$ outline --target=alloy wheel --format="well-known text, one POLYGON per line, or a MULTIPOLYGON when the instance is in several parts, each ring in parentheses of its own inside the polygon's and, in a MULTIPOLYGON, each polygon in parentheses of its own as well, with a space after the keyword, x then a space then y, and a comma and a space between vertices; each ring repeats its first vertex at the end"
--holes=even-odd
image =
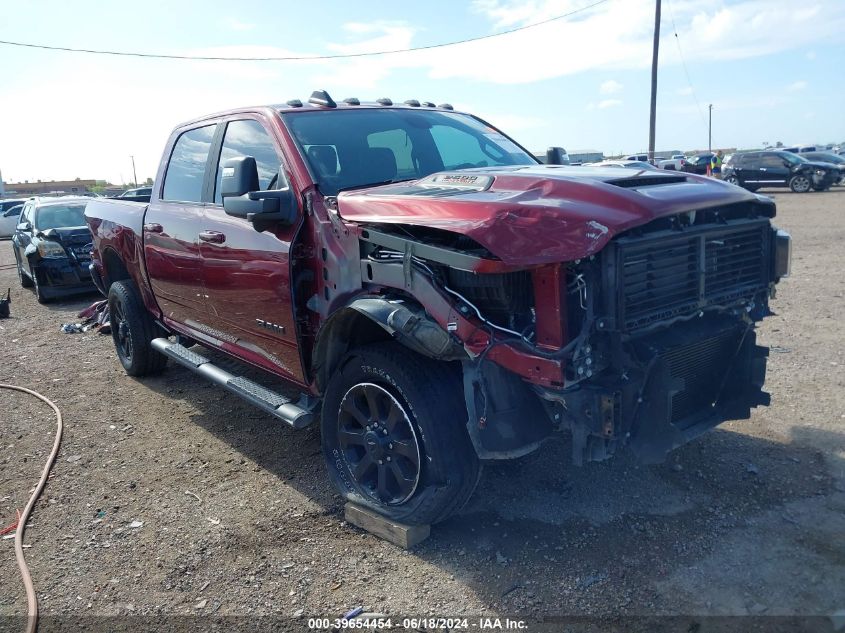
POLYGON ((339 404, 337 438, 341 454, 360 493, 386 505, 400 505, 412 497, 419 482, 421 471, 421 453, 416 431, 406 410, 394 396, 382 386, 371 383, 358 383, 348 390, 339 404))
POLYGON ((131 362, 133 351, 133 344, 128 321, 125 314, 125 310, 122 302, 118 301, 113 305, 114 321, 112 326, 114 329, 114 338, 120 354, 129 362, 131 362))
POLYGON ((806 192, 810 189, 811 185, 810 181, 807 177, 803 176, 796 176, 793 180, 793 190, 797 192, 802 193, 806 192))

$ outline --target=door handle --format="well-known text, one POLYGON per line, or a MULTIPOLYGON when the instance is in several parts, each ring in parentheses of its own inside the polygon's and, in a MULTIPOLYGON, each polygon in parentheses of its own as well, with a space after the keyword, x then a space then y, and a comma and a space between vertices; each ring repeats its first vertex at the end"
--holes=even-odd
POLYGON ((203 231, 199 233, 199 238, 203 241, 212 243, 221 244, 225 242, 226 238, 225 234, 221 232, 217 231, 203 231))
POLYGON ((143 225, 144 232, 158 233, 162 233, 163 229, 162 225, 157 223, 147 223, 143 225))

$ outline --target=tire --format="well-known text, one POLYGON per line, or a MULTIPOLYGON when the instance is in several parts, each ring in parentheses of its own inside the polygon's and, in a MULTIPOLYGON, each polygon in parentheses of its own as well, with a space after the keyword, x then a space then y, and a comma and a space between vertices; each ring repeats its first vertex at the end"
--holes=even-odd
POLYGON ((811 187, 811 182, 808 176, 798 174, 789 179, 789 187, 793 193, 805 193, 809 191, 811 187))
POLYGON ((40 304, 45 304, 49 302, 51 298, 45 295, 43 288, 40 284, 38 280, 38 276, 34 268, 30 265, 30 273, 36 298, 40 304))
POLYGON ((730 175, 725 178, 725 182, 737 186, 742 186, 740 182, 736 176, 734 175, 730 175))
POLYGON ((123 280, 111 284, 108 295, 108 302, 111 331, 118 357, 128 375, 137 377, 158 374, 166 367, 167 358, 152 348, 151 341, 158 335, 158 327, 145 308, 133 282, 128 280, 123 280))
POLYGON ((470 498, 480 476, 481 466, 466 431, 466 414, 460 373, 450 365, 423 357, 394 342, 385 342, 358 348, 345 356, 326 388, 321 418, 322 448, 331 480, 345 500, 364 506, 394 521, 418 525, 438 523, 460 509, 470 498))
POLYGON ((17 250, 13 245, 15 256, 17 273, 18 275, 21 287, 26 288, 30 288, 33 286, 33 282, 31 278, 24 273, 22 264, 20 260, 20 256, 17 250))

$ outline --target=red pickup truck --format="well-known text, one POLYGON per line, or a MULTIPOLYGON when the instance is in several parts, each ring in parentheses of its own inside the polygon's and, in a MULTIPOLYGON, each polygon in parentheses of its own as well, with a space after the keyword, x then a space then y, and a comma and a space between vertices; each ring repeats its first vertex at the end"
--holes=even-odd
POLYGON ((94 238, 93 278, 108 297, 116 352, 129 376, 161 372, 169 358, 244 398, 299 430, 319 418, 324 456, 331 478, 344 498, 406 523, 435 523, 457 511, 472 494, 484 461, 517 458, 533 451, 555 431, 569 430, 574 462, 603 459, 624 446, 648 463, 726 419, 748 418, 751 408, 769 402, 763 387, 767 350, 755 343, 755 323, 765 317, 777 280, 789 273, 790 236, 773 228, 774 202, 721 181, 686 174, 541 165, 519 144, 479 118, 427 102, 336 102, 324 91, 316 91, 308 102, 239 109, 200 118, 176 127, 166 146, 149 203, 96 199, 87 204, 86 217, 94 238))

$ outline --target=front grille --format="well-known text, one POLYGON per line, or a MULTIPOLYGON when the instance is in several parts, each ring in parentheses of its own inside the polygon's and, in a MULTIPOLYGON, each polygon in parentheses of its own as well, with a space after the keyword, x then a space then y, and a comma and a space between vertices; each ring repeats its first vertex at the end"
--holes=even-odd
MULTIPOLYGON (((681 389, 672 395, 671 404, 671 422, 674 424, 685 421, 690 424, 695 422, 694 414, 709 410, 719 394, 725 375, 733 361, 741 341, 741 329, 732 328, 705 339, 667 349, 661 353, 662 359, 667 363, 671 377, 680 381, 681 389)), ((683 424, 678 424, 679 428, 683 429, 683 424)))
POLYGON ((710 305, 721 305, 751 298, 768 284, 771 229, 767 220, 739 221, 732 226, 699 227, 682 231, 667 231, 642 237, 620 238, 608 255, 616 271, 609 283, 616 283, 617 322, 628 332, 657 322, 693 313, 710 305))

